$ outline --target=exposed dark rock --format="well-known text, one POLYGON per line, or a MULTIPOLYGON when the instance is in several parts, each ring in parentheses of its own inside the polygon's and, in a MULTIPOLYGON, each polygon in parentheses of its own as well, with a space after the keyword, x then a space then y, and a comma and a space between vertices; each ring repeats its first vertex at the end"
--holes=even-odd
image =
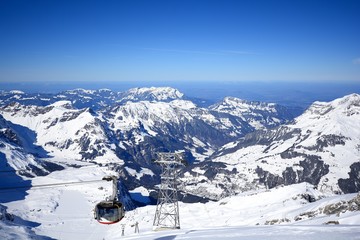
POLYGON ((266 171, 259 167, 257 167, 256 172, 258 174, 259 178, 259 182, 264 184, 266 187, 270 189, 282 184, 284 184, 284 179, 281 177, 277 175, 275 175, 267 171, 266 171))
POLYGON ((293 183, 307 182, 316 185, 318 184, 322 176, 326 175, 329 171, 329 166, 319 159, 320 159, 320 157, 313 155, 301 155, 306 159, 302 161, 299 163, 302 168, 302 170, 298 170, 294 171, 292 167, 287 167, 285 171, 282 174, 284 180, 284 184, 286 185, 295 184, 293 183))
POLYGON ((340 179, 338 180, 338 184, 341 190, 345 193, 355 193, 360 191, 360 162, 354 162, 350 167, 349 178, 345 179, 340 179))
POLYGON ((193 194, 187 193, 185 193, 181 191, 179 191, 178 194, 178 200, 185 203, 206 203, 210 201, 212 200, 206 197, 198 196, 193 194))
POLYGON ((347 140, 347 138, 346 137, 332 134, 328 135, 323 135, 318 138, 317 141, 316 145, 309 147, 305 147, 305 149, 311 150, 315 150, 319 152, 323 151, 325 147, 333 146, 338 145, 345 145, 345 140, 347 140))
MULTIPOLYGON (((303 168, 303 169, 294 171, 294 168, 288 167, 282 172, 282 176, 276 175, 264 170, 258 166, 256 172, 259 177, 259 182, 264 184, 268 188, 272 188, 283 184, 285 185, 289 185, 302 182, 307 182, 317 186, 322 176, 326 175, 329 171, 329 166, 319 159, 321 159, 317 156, 311 155, 307 155, 299 154, 306 158, 298 164, 303 168)), ((294 152, 289 152, 297 155, 299 153, 294 152)))
POLYGON ((13 143, 19 145, 21 145, 21 143, 16 133, 12 130, 8 128, 4 128, 6 129, 1 129, 0 132, 0 138, 2 139, 6 139, 8 142, 13 143))
POLYGON ((357 195, 357 196, 352 199, 348 201, 341 201, 333 204, 329 204, 316 210, 302 213, 295 217, 293 220, 298 221, 315 217, 321 214, 330 215, 334 215, 339 216, 339 215, 348 211, 352 212, 356 211, 360 211, 360 194, 357 195))
POLYGON ((66 169, 62 166, 58 164, 48 161, 41 161, 41 165, 47 170, 50 172, 63 170, 66 169))
POLYGON ((339 225, 339 221, 329 221, 324 224, 328 225, 339 225))
POLYGON ((284 218, 282 219, 278 219, 268 220, 263 224, 266 225, 272 225, 284 223, 287 223, 291 222, 288 218, 284 218))
POLYGON ((264 150, 265 153, 269 149, 271 145, 274 141, 278 141, 280 140, 285 141, 291 138, 296 137, 300 137, 301 129, 290 129, 285 126, 280 126, 273 129, 265 131, 266 130, 260 130, 248 133, 243 137, 238 140, 236 146, 231 148, 223 149, 215 153, 210 157, 213 158, 228 154, 235 152, 240 149, 255 145, 264 145, 269 147, 264 150))
POLYGON ((309 202, 310 203, 317 201, 316 200, 316 198, 312 195, 308 193, 304 193, 303 195, 302 193, 302 198, 309 202))

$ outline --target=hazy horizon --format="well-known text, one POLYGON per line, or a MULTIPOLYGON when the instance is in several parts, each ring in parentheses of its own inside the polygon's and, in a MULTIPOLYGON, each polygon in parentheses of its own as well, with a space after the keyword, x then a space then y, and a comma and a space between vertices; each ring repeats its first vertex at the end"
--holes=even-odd
POLYGON ((50 82, 46 83, 38 82, 8 83, 0 83, 0 90, 8 91, 13 90, 20 90, 29 93, 50 93, 55 94, 67 90, 71 90, 81 88, 88 90, 96 90, 106 88, 116 92, 121 92, 138 87, 173 87, 184 93, 188 97, 208 100, 211 102, 221 101, 224 97, 235 97, 251 101, 274 102, 282 105, 305 108, 315 101, 330 101, 335 99, 352 93, 356 93, 360 94, 360 83, 348 82, 344 83, 334 82, 329 83, 319 82, 287 82, 279 81, 275 82, 259 81, 243 81, 239 82, 233 81, 227 81, 223 82, 217 81, 210 81, 206 82, 202 81, 165 81, 157 81, 151 82, 147 81, 127 82, 124 81, 120 82, 50 82))

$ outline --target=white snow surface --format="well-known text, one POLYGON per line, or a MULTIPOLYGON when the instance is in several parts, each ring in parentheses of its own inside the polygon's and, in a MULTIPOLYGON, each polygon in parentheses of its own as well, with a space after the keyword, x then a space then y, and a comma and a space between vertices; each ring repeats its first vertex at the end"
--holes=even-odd
MULTIPOLYGON (((14 222, 0 221, 0 239, 29 239, 37 234, 39 240, 46 236, 56 239, 162 239, 261 239, 342 239, 360 239, 360 211, 353 212, 349 211, 331 215, 320 214, 310 217, 304 217, 299 221, 294 220, 297 216, 302 216, 306 213, 319 210, 329 204, 348 201, 356 197, 356 194, 336 195, 326 197, 311 186, 305 183, 266 190, 249 192, 226 198, 216 202, 186 204, 179 202, 181 230, 173 230, 153 231, 153 219, 155 211, 155 206, 140 207, 135 210, 126 212, 125 218, 119 223, 108 225, 99 224, 93 217, 93 209, 96 203, 111 195, 111 183, 103 181, 88 184, 66 185, 59 187, 40 187, 29 190, 25 199, 12 202, 4 203, 8 212, 17 216, 14 222), (310 193, 320 199, 315 202, 309 203, 300 196, 305 193, 310 193), (338 221, 340 225, 323 225, 330 221, 338 221), (38 226, 32 226, 23 221, 28 221, 41 224, 38 226), (138 222, 140 233, 135 233, 134 225, 138 222), (277 221, 276 225, 265 225, 272 221, 277 221), (126 226, 122 237, 122 226, 126 226)), ((52 173, 47 176, 34 178, 31 184, 38 186, 42 184, 99 180, 105 175, 114 174, 105 168, 93 165, 77 168, 72 168, 52 173)), ((147 190, 142 187, 130 191, 140 196, 147 197, 147 190)))
POLYGON ((138 172, 134 169, 127 167, 125 167, 125 169, 130 175, 137 176, 135 177, 139 180, 142 176, 147 175, 153 176, 154 174, 150 169, 146 168, 141 168, 140 172, 138 172))

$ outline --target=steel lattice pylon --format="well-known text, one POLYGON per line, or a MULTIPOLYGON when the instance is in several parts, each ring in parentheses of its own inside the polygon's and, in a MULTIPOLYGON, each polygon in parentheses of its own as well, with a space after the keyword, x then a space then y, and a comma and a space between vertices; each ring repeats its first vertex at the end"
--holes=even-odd
POLYGON ((180 228, 179 211, 178 201, 177 194, 177 171, 179 166, 183 164, 183 158, 181 153, 170 153, 164 152, 157 154, 158 158, 155 162, 161 165, 162 169, 161 179, 161 183, 159 189, 157 204, 153 225, 154 230, 163 228, 178 229, 180 228))

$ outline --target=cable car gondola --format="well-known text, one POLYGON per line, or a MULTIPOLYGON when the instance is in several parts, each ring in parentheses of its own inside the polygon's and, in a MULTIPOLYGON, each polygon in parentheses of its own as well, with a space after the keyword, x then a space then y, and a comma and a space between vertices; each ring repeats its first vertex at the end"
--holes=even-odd
POLYGON ((109 181, 113 181, 113 193, 110 200, 105 200, 100 202, 95 206, 94 213, 94 217, 99 223, 104 224, 111 224, 119 222, 125 215, 125 212, 123 204, 119 201, 118 201, 116 196, 117 194, 117 178, 114 176, 110 176, 108 177, 104 177, 103 180, 109 181))
POLYGON ((111 224, 119 222, 124 216, 124 210, 123 205, 121 202, 117 201, 102 201, 96 205, 95 210, 95 218, 99 223, 106 224, 111 224))

